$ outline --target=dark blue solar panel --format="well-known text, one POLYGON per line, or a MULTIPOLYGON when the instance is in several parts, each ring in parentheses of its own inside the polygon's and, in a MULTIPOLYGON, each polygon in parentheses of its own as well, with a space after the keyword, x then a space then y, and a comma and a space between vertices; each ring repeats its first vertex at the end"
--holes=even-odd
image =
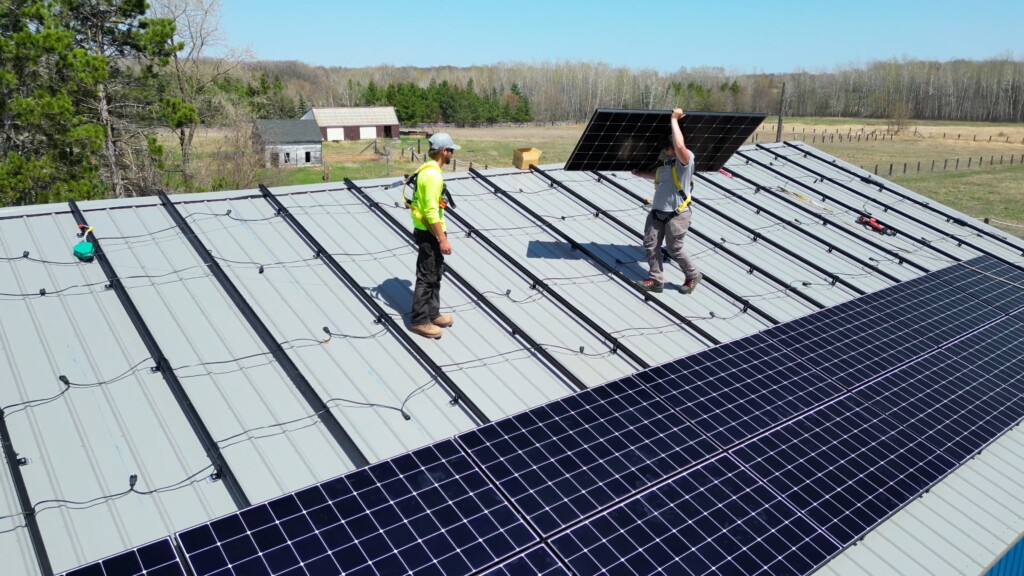
POLYGON ((670 405, 678 410, 700 429, 723 447, 731 446, 844 392, 842 387, 819 374, 763 335, 753 335, 681 359, 636 375, 637 379, 649 386, 670 405))
POLYGON ((855 394, 958 462, 967 460, 1024 418, 1024 325, 1008 317, 859 390, 855 394))
POLYGON ((714 444, 641 384, 630 377, 558 400, 462 434, 458 438, 499 486, 544 534, 549 534, 582 517, 629 495, 716 452, 714 444))
POLYGON ((525 575, 550 576, 569 576, 569 572, 564 568, 546 546, 539 546, 512 559, 484 573, 483 576, 521 576, 525 575))
POLYGON ((1000 261, 991 256, 984 255, 934 272, 930 275, 1000 311, 1007 313, 1024 307, 1024 271, 1000 261))
POLYGON ((949 285, 929 276, 922 276, 770 329, 763 333, 811 366, 846 387, 851 389, 904 363, 920 356, 1001 316, 998 311, 981 303, 949 285))
POLYGON ((174 550, 172 540, 168 537, 116 555, 97 562, 80 567, 65 573, 65 576, 185 576, 186 573, 174 550))
POLYGON ((840 546, 728 456, 721 456, 696 468, 669 482, 623 503, 553 539, 551 544, 577 574, 751 574, 772 575, 809 573, 839 550, 840 546))
POLYGON ((763 480, 845 546, 936 482, 956 466, 956 462, 940 453, 921 439, 856 398, 848 396, 815 411, 735 449, 733 454, 763 480))
POLYGON ((311 574, 329 573, 364 574, 400 573, 444 576, 471 573, 517 552, 539 540, 450 439, 359 470, 321 484, 177 534, 189 562, 197 576, 215 575, 283 574, 300 567, 311 574))

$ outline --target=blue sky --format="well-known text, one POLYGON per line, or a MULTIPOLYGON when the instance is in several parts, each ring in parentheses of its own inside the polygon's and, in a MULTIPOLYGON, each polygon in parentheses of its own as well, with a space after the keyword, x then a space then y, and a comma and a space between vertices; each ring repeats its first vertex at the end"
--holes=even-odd
POLYGON ((657 0, 607 2, 572 0, 441 1, 437 2, 320 0, 296 2, 260 0, 223 0, 221 25, 231 47, 249 47, 261 60, 298 60, 314 65, 358 67, 388 64, 399 66, 482 65, 505 62, 587 61, 670 72, 686 67, 716 66, 739 72, 819 71, 901 57, 938 60, 979 59, 1008 55, 1024 60, 1024 0, 977 0, 970 2, 946 0, 677 0, 673 2, 657 0))

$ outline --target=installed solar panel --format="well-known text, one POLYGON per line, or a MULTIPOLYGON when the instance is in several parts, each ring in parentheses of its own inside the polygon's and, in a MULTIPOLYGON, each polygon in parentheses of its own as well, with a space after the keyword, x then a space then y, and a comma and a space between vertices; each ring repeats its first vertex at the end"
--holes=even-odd
POLYGON ((985 255, 946 268, 933 273, 931 275, 996 309, 1007 313, 1024 307, 1024 271, 1004 263, 990 256, 985 255))
POLYGON ((957 463, 937 451, 918 437, 856 398, 847 397, 815 411, 735 449, 733 455, 844 546, 848 544, 955 468, 957 463))
POLYGON ((186 573, 174 550, 172 540, 168 537, 116 555, 97 562, 80 567, 65 573, 65 576, 185 576, 186 573))
POLYGON ((770 329, 762 332, 814 368, 848 388, 853 388, 905 362, 920 356, 1001 316, 997 310, 985 305, 931 276, 922 276, 770 329))
MULTIPOLYGON (((635 110, 597 109, 593 115, 565 166, 565 170, 627 171, 634 169, 648 170, 653 168, 671 132, 669 121, 672 112, 665 110, 635 110)), ((765 114, 714 113, 696 112, 685 114, 680 124, 687 147, 693 152, 697 160, 696 171, 718 171, 764 120, 765 114)))
POLYGON ((623 503, 552 540, 552 545, 577 574, 756 574, 771 575, 808 573, 838 551, 839 546, 728 456, 721 456, 649 492, 623 503))
POLYGON ((714 444, 641 384, 629 377, 530 410, 462 434, 458 438, 485 470, 543 534, 548 534, 635 492, 718 451, 714 444))
POLYGON ((635 375, 637 379, 647 385, 667 403, 678 410, 702 431, 723 447, 728 447, 844 392, 843 388, 818 373, 763 335, 755 335, 718 346, 635 375))
POLYGON ((517 576, 526 575, 549 576, 569 576, 569 572, 561 565, 549 549, 545 546, 540 546, 522 554, 484 573, 483 576, 517 576))
POLYGON ((968 459, 1024 418, 1024 325, 1010 318, 1006 318, 859 390, 855 394, 959 463, 968 459))
POLYGON ((311 573, 379 574, 386 573, 448 575, 477 571, 536 542, 538 539, 450 439, 353 472, 327 482, 179 533, 178 538, 196 576, 215 575, 282 574, 299 567, 311 573))

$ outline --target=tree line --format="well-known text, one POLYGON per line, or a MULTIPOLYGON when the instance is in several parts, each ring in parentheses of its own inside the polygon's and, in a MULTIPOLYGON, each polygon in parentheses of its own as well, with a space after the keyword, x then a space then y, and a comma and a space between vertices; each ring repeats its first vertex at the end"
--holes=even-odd
POLYGON ((934 62, 903 59, 820 72, 735 74, 720 68, 685 68, 669 73, 589 62, 501 63, 488 66, 423 68, 382 66, 364 68, 316 67, 297 62, 256 61, 250 54, 225 47, 219 24, 220 0, 6 0, 0 3, 0 206, 151 194, 158 190, 195 191, 251 187, 259 175, 260 155, 251 136, 254 118, 298 118, 312 106, 394 105, 401 123, 471 125, 513 122, 584 122, 597 107, 777 112, 784 82, 785 115, 1024 122, 1024 63, 1007 56, 981 61, 934 62), (203 127, 220 127, 219 138, 197 148, 196 133, 203 127))

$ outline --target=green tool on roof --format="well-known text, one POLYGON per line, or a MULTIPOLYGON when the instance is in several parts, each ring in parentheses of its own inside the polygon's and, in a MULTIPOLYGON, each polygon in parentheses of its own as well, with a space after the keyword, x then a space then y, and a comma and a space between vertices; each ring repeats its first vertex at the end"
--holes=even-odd
POLYGON ((88 234, 92 232, 94 228, 83 225, 79 225, 79 230, 78 237, 82 239, 76 244, 73 250, 75 257, 84 262, 89 262, 94 259, 95 251, 93 243, 86 240, 88 234))

